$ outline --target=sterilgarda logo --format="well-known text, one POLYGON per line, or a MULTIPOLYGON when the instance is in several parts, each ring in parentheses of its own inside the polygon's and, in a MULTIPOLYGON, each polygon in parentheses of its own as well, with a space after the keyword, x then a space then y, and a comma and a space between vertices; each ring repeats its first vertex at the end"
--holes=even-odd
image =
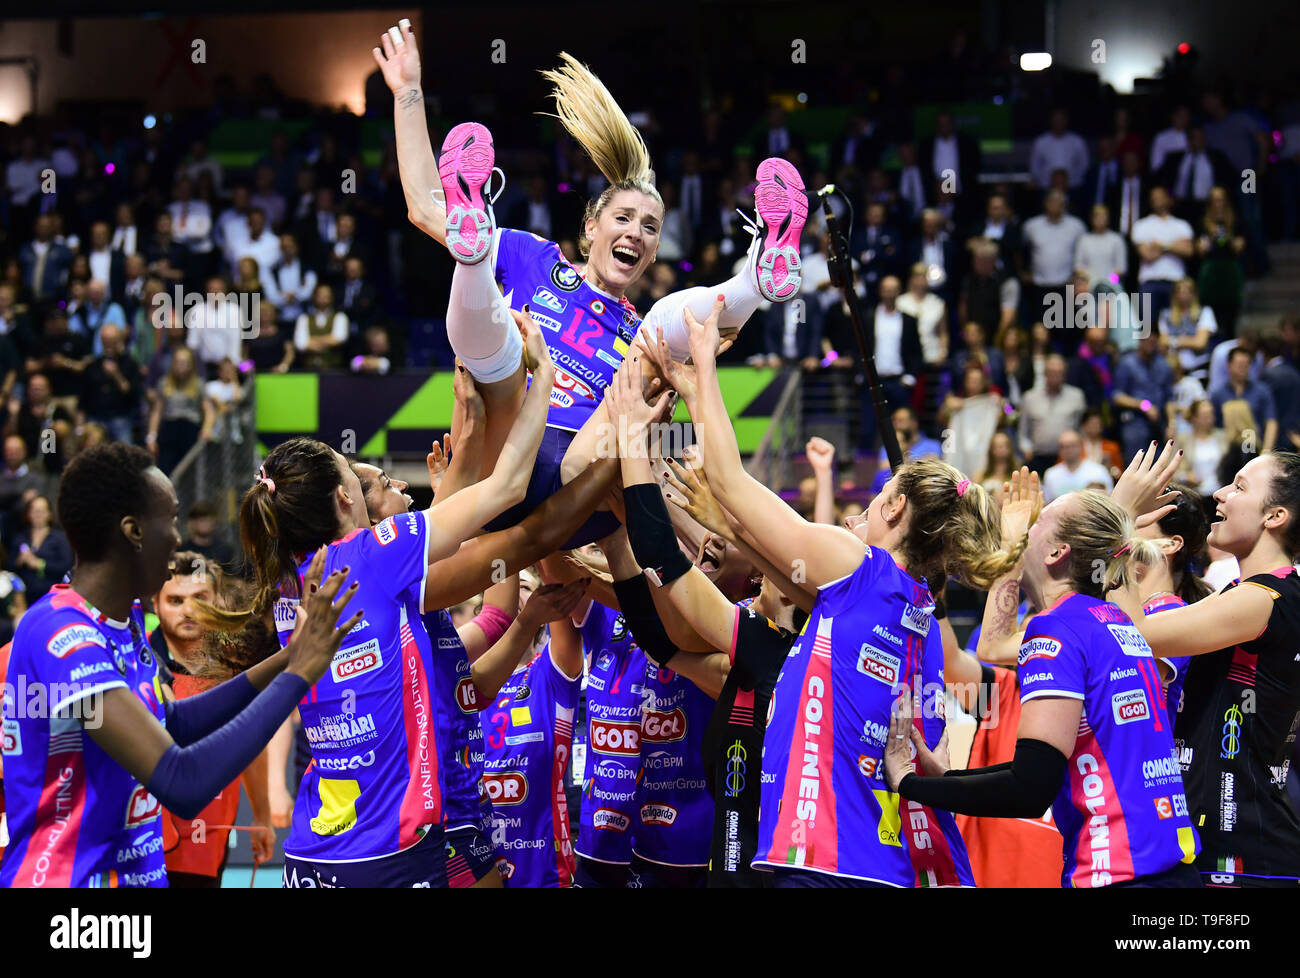
POLYGON ((50 638, 47 644, 47 652, 61 659, 81 649, 94 646, 102 648, 107 647, 107 640, 99 630, 90 624, 78 623, 63 627, 50 638))
POLYGON ((378 639, 372 639, 364 644, 341 650, 335 654, 331 664, 331 675, 335 682, 343 682, 379 668, 384 664, 378 639))
POLYGON ((677 809, 669 805, 657 803, 647 803, 640 808, 640 820, 643 825, 652 826, 669 826, 673 824, 677 816, 677 809))
POLYGON ((393 517, 390 517, 373 526, 372 530, 378 542, 381 546, 387 546, 397 539, 398 533, 393 517))
POLYGON ((1120 725, 1147 719, 1150 714, 1148 703, 1145 691, 1140 689, 1113 694, 1111 700, 1113 715, 1115 722, 1120 725))
POLYGON ((620 833, 627 831, 631 824, 631 820, 627 814, 608 808, 598 808, 593 813, 592 819, 594 828, 598 830, 605 830, 620 833))
POLYGON ((1022 665, 1034 659, 1054 659, 1062 649, 1062 644, 1057 640, 1046 637, 1036 637, 1024 642, 1019 649, 1018 664, 1022 665))
POLYGON ((901 658, 864 642, 860 649, 857 664, 857 671, 889 686, 893 686, 897 681, 901 667, 901 658))

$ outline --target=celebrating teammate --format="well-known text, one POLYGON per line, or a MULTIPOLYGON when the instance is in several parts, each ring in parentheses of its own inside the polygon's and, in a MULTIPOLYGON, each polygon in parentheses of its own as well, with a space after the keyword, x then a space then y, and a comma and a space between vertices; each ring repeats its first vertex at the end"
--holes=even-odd
POLYGON ((1216 521, 1210 526, 1209 544, 1238 558, 1241 577, 1219 593, 1189 605, 1144 617, 1140 607, 1141 596, 1132 588, 1118 597, 1158 657, 1190 656, 1176 728, 1178 748, 1187 784, 1187 805, 1203 843, 1197 866, 1208 885, 1255 887, 1293 887, 1300 883, 1300 819, 1285 793, 1289 757, 1300 712, 1300 578, 1293 564, 1300 556, 1300 454, 1272 451, 1250 461, 1214 496, 1216 521))
POLYGON ((395 516, 371 527, 359 479, 343 458, 323 443, 300 437, 279 445, 268 455, 258 482, 246 494, 240 513, 241 536, 256 580, 255 614, 275 606, 277 624, 283 627, 300 593, 309 555, 326 544, 325 571, 348 562, 360 587, 367 614, 365 625, 300 708, 314 760, 302 782, 285 851, 286 885, 446 885, 439 748, 432 716, 435 698, 454 694, 434 686, 431 642, 421 622, 429 566, 452 554, 486 520, 522 497, 544 426, 553 369, 536 325, 519 317, 534 383, 490 476, 424 511, 395 516))
POLYGON ((983 587, 1019 557, 1020 544, 1002 553, 997 518, 988 494, 941 461, 910 462, 895 473, 865 514, 840 527, 809 523, 744 472, 731 427, 716 421, 727 416, 717 381, 715 357, 720 342, 715 311, 703 324, 687 311, 690 352, 696 366, 698 390, 679 387, 696 423, 705 471, 715 497, 750 533, 773 565, 795 569, 818 592, 812 613, 777 682, 765 742, 757 866, 774 871, 776 886, 971 885, 972 880, 963 845, 951 816, 916 805, 901 813, 884 787, 879 761, 895 690, 921 683, 928 699, 922 723, 925 743, 937 744, 942 733, 942 649, 930 615, 934 606, 930 589, 955 572, 983 587))
MULTIPOLYGON (((395 96, 395 122, 400 172, 411 221, 448 248, 456 262, 447 319, 449 343, 484 388, 489 421, 483 458, 491 464, 525 384, 507 308, 528 306, 544 325, 558 372, 547 433, 524 503, 502 515, 494 527, 514 524, 588 465, 606 420, 599 400, 642 322, 624 295, 654 261, 664 210, 644 142, 602 83, 577 61, 563 54, 564 66, 544 76, 554 83, 558 118, 611 184, 588 208, 580 241, 587 263, 583 276, 563 258, 557 245, 525 232, 497 229, 487 189, 495 160, 491 134, 478 123, 462 123, 447 134, 436 169, 425 121, 418 52, 409 21, 385 34, 373 54, 395 96), (445 197, 440 204, 432 195, 440 187, 445 197)), ((715 289, 692 289, 665 297, 647 314, 646 325, 664 329, 678 359, 686 357, 684 309, 706 316, 715 291, 727 297, 720 319, 724 330, 737 331, 763 300, 786 301, 798 292, 800 281, 798 242, 808 208, 798 171, 782 159, 768 159, 758 166, 756 237, 745 270, 715 289)), ((618 528, 615 516, 598 512, 570 542, 570 547, 603 538, 618 528)))
POLYGON ((70 462, 61 479, 58 503, 60 521, 78 558, 70 585, 57 585, 27 612, 17 629, 6 679, 10 687, 23 693, 22 699, 6 696, 6 736, 22 749, 6 751, 5 796, 11 840, 0 866, 0 887, 166 886, 160 805, 191 819, 254 760, 301 698, 327 670, 345 634, 363 619, 359 611, 336 630, 334 626, 356 587, 335 600, 347 575, 335 572, 299 607, 298 624, 285 648, 243 674, 201 694, 176 702, 163 694, 156 657, 147 644, 140 599, 158 592, 170 575, 171 558, 181 540, 176 529, 177 499, 170 482, 143 449, 114 442, 83 451, 70 462))
POLYGON ((913 731, 911 697, 903 695, 891 720, 884 764, 888 787, 909 801, 973 815, 1038 818, 1049 803, 1064 840, 1062 886, 1195 886, 1198 880, 1190 864, 1198 848, 1164 710, 1159 671, 1149 647, 1124 611, 1104 600, 1111 589, 1128 585, 1128 554, 1136 545, 1151 559, 1154 545, 1134 536, 1133 520, 1121 506, 1097 491, 1087 490, 1062 496, 1046 507, 1029 531, 1020 583, 1035 607, 1045 609, 1029 622, 1019 656, 1020 714, 1014 760, 1003 765, 949 772, 946 742, 934 750, 913 731), (912 747, 918 755, 923 777, 913 772, 912 747))

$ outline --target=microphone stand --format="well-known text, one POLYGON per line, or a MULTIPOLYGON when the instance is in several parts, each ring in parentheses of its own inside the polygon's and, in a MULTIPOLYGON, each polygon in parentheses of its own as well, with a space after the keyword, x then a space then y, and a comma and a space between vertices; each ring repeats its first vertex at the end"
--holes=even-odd
POLYGON ((854 286, 851 260, 848 255, 847 243, 829 202, 829 195, 835 190, 832 184, 820 191, 829 240, 828 268, 831 283, 840 289, 847 307, 863 365, 881 438, 891 469, 896 471, 904 461, 892 422, 890 408, 886 394, 880 384, 874 361, 874 352, 867 349, 865 329, 854 286))

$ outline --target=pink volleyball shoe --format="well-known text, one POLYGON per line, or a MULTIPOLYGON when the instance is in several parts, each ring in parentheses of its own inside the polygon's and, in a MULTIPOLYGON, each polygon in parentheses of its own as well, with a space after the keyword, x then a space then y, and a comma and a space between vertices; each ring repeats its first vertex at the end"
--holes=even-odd
POLYGON ((774 157, 763 160, 758 166, 755 198, 760 244, 754 268, 759 292, 765 299, 775 302, 786 301, 798 293, 801 285, 799 242, 807 218, 808 202, 802 179, 794 166, 784 159, 774 157))
POLYGON ((491 134, 487 128, 477 123, 463 123, 454 127, 444 139, 439 164, 439 174, 445 199, 446 219, 446 244, 454 259, 464 264, 476 264, 490 253, 496 228, 491 198, 484 192, 494 170, 494 150, 491 134))

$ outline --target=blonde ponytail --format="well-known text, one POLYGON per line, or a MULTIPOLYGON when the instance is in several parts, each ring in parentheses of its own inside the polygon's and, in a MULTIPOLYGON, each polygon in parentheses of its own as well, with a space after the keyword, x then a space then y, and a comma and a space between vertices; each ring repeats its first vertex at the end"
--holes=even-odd
POLYGON ((654 174, 646 145, 639 131, 632 125, 607 88, 591 70, 566 52, 561 52, 559 56, 564 65, 556 69, 542 72, 543 77, 552 83, 558 118, 572 137, 580 143, 611 185, 641 181, 653 185, 654 174))
POLYGON ((583 257, 589 256, 591 243, 584 229, 588 220, 597 219, 615 193, 631 190, 650 196, 663 208, 663 200, 654 185, 655 176, 644 138, 632 124, 606 87, 591 70, 565 51, 558 55, 563 63, 559 68, 542 72, 543 77, 554 85, 552 92, 557 111, 553 115, 583 148, 610 184, 597 199, 587 205, 579 238, 579 246, 583 257))

